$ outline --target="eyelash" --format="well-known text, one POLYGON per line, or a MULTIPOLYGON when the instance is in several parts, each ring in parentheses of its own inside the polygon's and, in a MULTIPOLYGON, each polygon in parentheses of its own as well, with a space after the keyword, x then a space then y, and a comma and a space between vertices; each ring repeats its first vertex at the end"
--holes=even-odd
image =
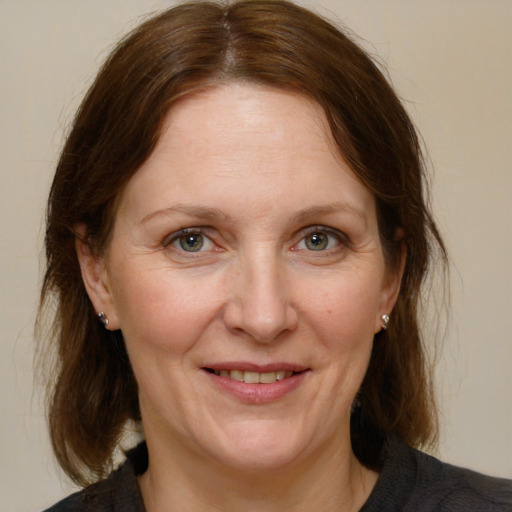
MULTIPOLYGON (((338 230, 324 226, 311 226, 304 229, 301 238, 292 250, 305 250, 309 252, 323 254, 328 253, 330 254, 339 250, 349 245, 349 239, 344 233, 338 230), (334 247, 316 250, 305 248, 298 248, 297 246, 302 243, 306 244, 307 238, 317 234, 320 235, 324 235, 336 241, 338 245, 334 247)), ((329 240, 327 242, 329 245, 329 240)))
MULTIPOLYGON (((335 229, 322 226, 310 226, 300 231, 302 231, 300 240, 290 249, 294 251, 302 250, 313 253, 319 253, 319 255, 327 253, 332 253, 341 250, 339 246, 315 250, 305 247, 306 248, 297 247, 302 243, 306 244, 307 238, 313 235, 324 235, 328 237, 327 244, 329 245, 331 239, 335 239, 338 244, 343 248, 349 245, 348 237, 343 233, 335 229)), ((197 235, 201 236, 203 241, 214 246, 215 244, 210 237, 205 234, 207 228, 201 227, 191 227, 182 229, 168 236, 162 243, 164 249, 171 247, 178 252, 192 255, 206 251, 202 249, 203 245, 196 251, 187 251, 182 247, 175 247, 174 244, 179 243, 188 235, 197 235)))
MULTIPOLYGON (((188 235, 200 235, 204 241, 208 243, 213 245, 215 243, 205 233, 205 228, 201 227, 194 227, 192 228, 185 228, 178 231, 172 234, 163 241, 162 246, 166 249, 174 245, 172 244, 178 243, 188 235)), ((197 252, 205 252, 200 250, 196 251, 187 251, 181 247, 172 247, 179 252, 193 254, 197 252)))

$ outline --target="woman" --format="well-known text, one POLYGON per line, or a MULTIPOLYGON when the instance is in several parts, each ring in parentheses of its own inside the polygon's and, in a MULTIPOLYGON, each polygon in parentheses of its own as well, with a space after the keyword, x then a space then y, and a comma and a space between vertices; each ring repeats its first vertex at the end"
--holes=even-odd
POLYGON ((48 261, 40 311, 56 296, 57 304, 52 337, 60 352, 48 416, 53 447, 61 466, 79 484, 95 483, 49 510, 325 510, 507 510, 512 502, 512 484, 455 468, 413 450, 436 441, 435 406, 417 318, 420 289, 431 260, 437 253, 445 261, 445 249, 424 199, 421 155, 415 130, 395 94, 368 56, 336 28, 303 8, 281 1, 243 1, 230 4, 194 3, 175 7, 145 22, 119 44, 100 72, 78 113, 60 159, 49 200, 46 244, 48 261), (129 421, 141 424, 145 439, 111 477, 112 459, 129 421))

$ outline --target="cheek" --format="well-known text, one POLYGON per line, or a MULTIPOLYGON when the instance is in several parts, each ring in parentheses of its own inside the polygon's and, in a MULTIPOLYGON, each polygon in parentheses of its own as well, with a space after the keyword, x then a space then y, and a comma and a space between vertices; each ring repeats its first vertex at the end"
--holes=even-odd
POLYGON ((129 279, 120 280, 114 292, 115 302, 121 329, 129 350, 142 349, 168 351, 177 353, 184 352, 191 348, 215 313, 217 293, 205 293, 205 289, 211 290, 212 286, 197 280, 183 280, 168 272, 160 272, 156 271, 136 273, 123 272, 123 275, 130 275, 129 279))
POLYGON ((346 345, 348 350, 351 344, 373 339, 375 318, 378 313, 380 298, 380 288, 375 284, 381 282, 368 276, 350 272, 333 276, 321 286, 309 287, 301 293, 303 297, 301 309, 308 322, 314 324, 316 330, 324 333, 324 339, 337 346, 346 345))

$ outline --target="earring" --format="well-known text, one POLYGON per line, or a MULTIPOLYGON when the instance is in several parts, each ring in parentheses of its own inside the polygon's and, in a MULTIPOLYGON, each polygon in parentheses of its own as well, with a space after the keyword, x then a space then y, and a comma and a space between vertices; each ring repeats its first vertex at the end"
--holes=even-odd
POLYGON ((382 323, 382 329, 385 330, 387 329, 390 319, 389 315, 385 314, 384 313, 381 317, 382 323))
POLYGON ((106 330, 107 329, 109 324, 109 321, 105 313, 103 312, 101 312, 97 315, 99 320, 103 325, 106 330))

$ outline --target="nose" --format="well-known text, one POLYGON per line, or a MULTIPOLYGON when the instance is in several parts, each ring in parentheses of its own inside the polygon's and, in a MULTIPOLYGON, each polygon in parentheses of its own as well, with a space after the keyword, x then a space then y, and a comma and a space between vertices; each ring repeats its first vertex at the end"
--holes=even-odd
POLYGON ((298 314, 293 302, 284 269, 272 258, 264 257, 241 261, 231 283, 231 293, 224 310, 224 322, 229 331, 249 336, 259 343, 270 343, 285 332, 291 332, 296 329, 298 322, 298 314))

